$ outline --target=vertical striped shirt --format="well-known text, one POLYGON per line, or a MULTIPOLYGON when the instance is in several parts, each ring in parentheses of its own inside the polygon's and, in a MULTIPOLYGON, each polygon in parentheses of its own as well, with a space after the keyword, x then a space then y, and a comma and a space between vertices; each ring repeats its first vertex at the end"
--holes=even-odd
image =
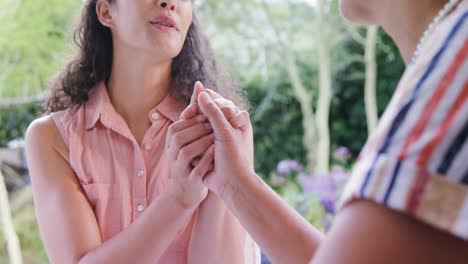
POLYGON ((438 25, 424 46, 420 56, 413 65, 408 66, 388 107, 379 123, 378 127, 366 144, 355 167, 350 181, 344 192, 342 203, 344 207, 357 198, 371 200, 389 208, 406 213, 436 228, 443 230, 468 241, 468 57, 468 0, 463 0, 451 14, 438 25))

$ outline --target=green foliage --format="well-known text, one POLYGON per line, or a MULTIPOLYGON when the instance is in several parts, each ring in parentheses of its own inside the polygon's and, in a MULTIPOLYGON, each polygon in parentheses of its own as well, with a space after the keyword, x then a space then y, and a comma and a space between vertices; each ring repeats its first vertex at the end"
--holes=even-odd
MULTIPOLYGON (((363 63, 353 63, 336 74, 334 86, 335 90, 335 96, 332 102, 330 117, 332 150, 339 146, 347 146, 356 156, 368 137, 366 119, 364 100, 364 76, 360 75, 365 71, 363 63)), ((378 69, 377 80, 377 100, 379 116, 381 115, 387 106, 394 91, 405 68, 396 46, 389 36, 380 30, 377 45, 377 65, 378 69)), ((352 41, 343 47, 353 53, 363 53, 362 46, 352 41)))
POLYGON ((278 190, 278 192, 284 201, 285 200, 288 204, 288 205, 295 209, 316 228, 324 232, 326 231, 326 228, 324 218, 326 215, 325 211, 322 205, 317 197, 311 193, 304 193, 299 185, 294 181, 289 181, 285 186, 278 190))
POLYGON ((272 75, 270 79, 264 80, 258 77, 244 87, 252 106, 252 118, 254 131, 255 153, 255 170, 264 178, 268 178, 271 171, 275 169, 278 162, 284 159, 294 159, 303 162, 305 161, 305 150, 303 144, 302 133, 302 116, 299 104, 294 99, 291 87, 284 72, 279 71, 277 75, 272 75))
POLYGON ((68 45, 70 23, 82 3, 75 0, 50 0, 46 1, 28 0, 22 0, 15 3, 11 1, 0 1, 0 8, 5 11, 0 16, 1 31, 0 44, 0 98, 35 95, 46 88, 46 82, 64 61, 68 45))
MULTIPOLYGON (((273 20, 260 8, 259 1, 233 1, 206 0, 197 2, 198 14, 221 61, 244 89, 252 106, 252 115, 255 143, 255 169, 268 182, 279 161, 289 159, 306 163, 306 154, 303 143, 302 113, 291 87, 291 83, 285 68, 284 54, 277 42, 277 31, 292 49, 296 57, 302 79, 309 90, 314 93, 317 87, 316 55, 313 41, 324 33, 311 26, 314 18, 314 8, 305 2, 291 2, 273 1, 267 5, 273 20)), ((70 37, 69 25, 80 9, 82 1, 72 0, 50 0, 46 1, 28 0, 0 0, 0 92, 0 98, 35 95, 45 89, 47 81, 66 59, 70 37)), ((328 7, 334 14, 327 18, 337 32, 331 40, 332 52, 334 98, 331 105, 330 122, 332 149, 346 145, 356 157, 367 137, 367 132, 364 102, 364 66, 362 62, 348 62, 352 55, 364 55, 363 47, 354 41, 345 33, 343 21, 338 17, 336 2, 328 7)), ((377 50, 378 76, 377 96, 379 116, 386 107, 404 69, 403 63, 396 47, 387 35, 380 31, 377 50)), ((5 147, 10 140, 24 136, 24 132, 31 121, 40 115, 41 109, 38 103, 0 108, 0 147, 5 147)), ((34 217, 33 209, 31 205, 14 213, 14 219, 25 257, 32 259, 34 263, 46 261, 34 217)), ((319 200, 315 196, 300 197, 304 193, 294 179, 284 186, 276 189, 289 204, 295 208, 317 227, 324 229, 324 212, 319 200)), ((4 242, 0 231, 0 263, 6 263, 4 242)))
POLYGON ((18 138, 22 138, 29 124, 36 118, 40 115, 41 111, 41 106, 36 103, 32 103, 25 105, 20 105, 0 108, 0 148, 6 147, 7 143, 12 140, 18 138))
MULTIPOLYGON (((47 263, 47 257, 42 244, 35 216, 32 202, 28 202, 21 207, 13 210, 13 222, 20 244, 23 256, 24 263, 47 263)), ((2 230, 0 232, 0 263, 8 263, 8 257, 6 247, 7 247, 2 230)), ((31 196, 32 191, 30 187, 25 187, 20 193, 23 195, 31 196)), ((21 199, 20 195, 14 195, 11 200, 11 205, 15 204, 16 199, 21 199)))
MULTIPOLYGON (((255 139, 255 153, 256 169, 262 177, 268 178, 271 172, 275 170, 277 164, 280 160, 291 159, 305 163, 305 151, 302 142, 303 131, 302 126, 302 115, 299 105, 294 97, 288 77, 282 65, 274 65, 267 78, 258 76, 243 86, 246 90, 249 100, 252 105, 252 116, 255 139)), ((356 157, 367 138, 367 131, 364 101, 364 65, 360 63, 353 63, 336 73, 333 86, 335 90, 330 115, 330 122, 332 150, 340 146, 347 146, 356 157)), ((380 32, 377 52, 378 76, 377 94, 379 114, 382 114, 387 105, 404 69, 404 65, 392 40, 385 33, 380 32)), ((305 82, 314 83, 314 68, 306 61, 300 61, 301 68, 305 82)), ((362 46, 352 41, 348 41, 344 47, 351 52, 363 53, 362 46)))

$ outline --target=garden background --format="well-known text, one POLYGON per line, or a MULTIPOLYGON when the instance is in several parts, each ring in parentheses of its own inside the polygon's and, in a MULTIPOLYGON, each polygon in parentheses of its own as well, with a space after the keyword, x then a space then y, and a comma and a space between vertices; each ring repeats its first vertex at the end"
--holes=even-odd
MULTIPOLYGON (((377 121, 388 103, 404 67, 396 47, 388 36, 376 27, 362 27, 350 24, 340 17, 337 0, 196 0, 195 11, 216 52, 217 57, 231 77, 244 91, 250 102, 255 140, 255 170, 268 183, 290 204, 313 224, 325 232, 333 219, 340 192, 368 135, 376 127, 377 121)), ((30 182, 24 157, 24 133, 30 122, 41 115, 41 105, 47 95, 49 79, 69 58, 74 48, 72 44, 73 28, 79 16, 83 2, 78 0, 0 0, 0 169, 0 202, 1 208, 0 263, 47 263, 35 220, 30 182)))

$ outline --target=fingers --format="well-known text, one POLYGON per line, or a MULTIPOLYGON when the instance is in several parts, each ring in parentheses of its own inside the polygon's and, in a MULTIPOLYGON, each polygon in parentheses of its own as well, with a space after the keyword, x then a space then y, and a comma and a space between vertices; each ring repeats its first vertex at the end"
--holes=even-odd
POLYGON ((200 112, 198 101, 198 97, 200 93, 204 91, 207 92, 223 112, 227 120, 229 120, 237 114, 239 113, 239 111, 235 104, 231 101, 224 98, 220 95, 214 91, 209 89, 205 89, 201 82, 197 82, 195 85, 193 94, 192 95, 190 105, 182 112, 181 117, 182 120, 192 118, 200 112))
POLYGON ((171 159, 176 160, 179 153, 183 147, 199 139, 212 133, 212 126, 208 123, 200 123, 193 126, 180 131, 173 135, 169 143, 170 144, 169 149, 169 154, 171 159))
POLYGON ((248 112, 246 111, 242 111, 238 113, 230 119, 230 122, 233 127, 237 129, 239 128, 241 129, 245 126, 250 123, 250 116, 248 112))
POLYGON ((188 169, 192 161, 197 157, 202 155, 214 142, 214 136, 215 135, 211 134, 206 136, 205 136, 189 144, 181 149, 180 150, 178 154, 177 161, 182 163, 182 166, 184 166, 188 169))
POLYGON ((169 127, 168 132, 166 136, 166 149, 168 149, 170 159, 175 160, 177 157, 178 152, 185 144, 208 134, 212 132, 211 125, 205 121, 208 119, 203 115, 199 115, 194 118, 188 120, 184 120, 178 121, 173 124, 169 127), (190 134, 194 129, 196 131, 187 137, 186 134, 190 134), (189 132, 182 133, 180 132, 187 130, 189 132))
POLYGON ((204 89, 204 91, 208 93, 213 99, 214 100, 221 98, 225 99, 223 97, 214 91, 210 89, 204 89))
POLYGON ((196 157, 196 158, 192 160, 191 165, 193 168, 197 166, 199 163, 201 159, 200 157, 196 157))
MULTIPOLYGON (((224 114, 227 119, 229 120, 239 112, 238 108, 235 105, 232 101, 223 98, 219 98, 214 100, 216 104, 217 104, 224 114)), ((197 104, 191 104, 183 111, 181 115, 181 119, 187 119, 192 118, 199 113, 199 105, 197 104)))
POLYGON ((239 110, 233 102, 224 98, 216 98, 218 99, 214 99, 215 103, 217 104, 224 114, 227 120, 229 120, 235 115, 239 112, 239 110))
POLYGON ((231 128, 231 124, 228 121, 219 107, 209 95, 209 94, 204 91, 199 95, 198 100, 201 111, 208 119, 212 126, 216 134, 218 134, 226 132, 228 128, 231 128))
POLYGON ((197 100, 199 95, 204 89, 204 87, 202 83, 198 81, 195 85, 193 93, 191 97, 190 104, 181 114, 181 120, 193 118, 194 116, 198 114, 198 104, 197 100))
POLYGON ((172 135, 171 136, 182 130, 200 123, 207 121, 207 118, 203 115, 199 115, 187 120, 181 120, 174 123, 169 127, 168 131, 168 135, 172 135))
POLYGON ((199 112, 199 110, 198 103, 193 103, 195 104, 191 104, 181 113, 181 117, 180 115, 181 120, 186 120, 192 118, 198 114, 199 112))
POLYGON ((208 89, 203 90, 207 92, 223 112, 227 120, 231 123, 232 127, 237 129, 242 127, 248 123, 250 123, 250 116, 248 112, 244 111, 239 111, 238 107, 231 101, 224 98, 212 90, 208 89), (236 118, 233 120, 234 116, 236 118))
POLYGON ((212 166, 214 159, 214 145, 211 145, 205 153, 200 161, 194 169, 192 170, 191 175, 195 176, 196 177, 202 177, 206 175, 212 168, 212 166))
POLYGON ((196 104, 197 102, 198 97, 201 92, 205 89, 203 85, 200 81, 197 81, 195 84, 193 93, 192 95, 190 104, 196 104))

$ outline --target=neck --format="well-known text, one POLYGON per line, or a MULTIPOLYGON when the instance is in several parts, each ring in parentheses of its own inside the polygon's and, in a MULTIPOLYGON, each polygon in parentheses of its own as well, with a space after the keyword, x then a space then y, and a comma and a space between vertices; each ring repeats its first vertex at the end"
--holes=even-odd
POLYGON ((382 14, 378 14, 380 23, 384 29, 393 39, 399 48, 406 65, 409 63, 424 32, 437 14, 448 1, 446 0, 427 0, 411 1, 403 0, 401 1, 388 1, 385 7, 380 8, 383 10, 382 14))
POLYGON ((171 81, 171 61, 164 62, 157 64, 148 63, 147 58, 127 52, 114 46, 114 52, 112 69, 109 81, 107 85, 110 99, 116 111, 130 124, 135 123, 143 119, 147 119, 147 114, 167 96, 169 92, 171 81))

